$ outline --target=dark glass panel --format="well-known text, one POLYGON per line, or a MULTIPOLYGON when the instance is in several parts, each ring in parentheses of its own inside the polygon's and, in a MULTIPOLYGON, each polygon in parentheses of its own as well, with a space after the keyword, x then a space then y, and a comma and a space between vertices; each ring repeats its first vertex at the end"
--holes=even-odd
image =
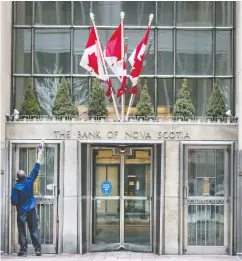
POLYGON ((69 73, 71 72, 70 55, 70 29, 36 29, 35 32, 34 61, 34 72, 38 74, 58 74, 69 73))
POLYGON ((157 115, 160 116, 171 116, 172 114, 173 96, 174 96, 173 91, 173 79, 158 79, 157 84, 157 115))
POLYGON ((213 75, 213 69, 212 71, 213 66, 212 43, 212 31, 207 31, 201 30, 197 31, 183 30, 177 30, 177 48, 176 53, 177 51, 176 59, 177 57, 176 66, 176 71, 178 75, 213 75))
POLYGON ((23 74, 30 74, 31 72, 31 63, 32 65, 31 58, 31 29, 15 29, 15 55, 14 59, 15 63, 14 69, 14 73, 23 74))
POLYGON ((71 2, 69 1, 39 1, 35 2, 35 24, 52 25, 70 25, 71 23, 71 2))

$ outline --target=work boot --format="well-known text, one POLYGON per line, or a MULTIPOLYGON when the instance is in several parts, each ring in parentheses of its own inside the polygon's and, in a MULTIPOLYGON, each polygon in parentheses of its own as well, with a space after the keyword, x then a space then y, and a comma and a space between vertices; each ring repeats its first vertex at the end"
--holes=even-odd
POLYGON ((36 254, 36 256, 41 256, 42 254, 40 249, 35 252, 36 254))
POLYGON ((20 251, 17 255, 18 256, 28 257, 27 256, 27 252, 20 251))

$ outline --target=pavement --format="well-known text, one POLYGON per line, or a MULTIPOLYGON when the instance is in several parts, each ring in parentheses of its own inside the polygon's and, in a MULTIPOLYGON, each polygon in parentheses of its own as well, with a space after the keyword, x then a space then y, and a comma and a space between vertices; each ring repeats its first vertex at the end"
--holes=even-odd
POLYGON ((189 255, 185 256, 169 255, 165 255, 159 256, 154 254, 148 253, 121 252, 102 252, 100 253, 90 253, 82 255, 72 255, 68 254, 54 255, 48 255, 46 254, 39 257, 32 255, 28 255, 28 257, 18 257, 15 255, 2 255, 1 258, 3 260, 14 261, 18 260, 19 261, 24 261, 27 259, 35 260, 54 261, 60 260, 61 261, 130 261, 128 260, 135 261, 237 261, 242 260, 237 256, 218 256, 214 255, 208 256, 189 255))

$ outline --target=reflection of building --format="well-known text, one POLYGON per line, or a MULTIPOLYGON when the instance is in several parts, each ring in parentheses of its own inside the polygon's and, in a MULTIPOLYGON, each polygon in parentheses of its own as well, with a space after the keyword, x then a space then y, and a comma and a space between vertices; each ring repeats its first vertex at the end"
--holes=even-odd
MULTIPOLYGON (((45 138, 47 144, 39 178, 37 199, 41 237, 44 253, 83 253, 95 250, 118 249, 142 250, 152 251, 158 254, 233 254, 242 252, 241 208, 235 199, 241 200, 240 178, 236 171, 236 154, 241 148, 238 132, 238 127, 233 118, 228 122, 204 122, 206 103, 212 91, 214 79, 218 77, 228 109, 239 116, 240 92, 241 80, 241 26, 240 2, 167 2, 161 1, 131 2, 38 2, 1 2, 2 60, 1 73, 1 170, 1 203, 2 239, 2 249, 6 252, 17 252, 17 234, 14 209, 10 208, 9 201, 10 189, 19 168, 30 171, 36 157, 36 146, 41 138, 45 138), (89 18, 90 7, 95 14, 98 31, 104 45, 119 22, 120 10, 125 12, 125 34, 128 38, 128 49, 129 55, 143 36, 151 11, 156 15, 151 32, 154 42, 140 81, 147 77, 149 90, 158 121, 142 122, 132 121, 124 123, 116 122, 69 121, 53 122, 46 119, 35 121, 5 121, 5 114, 20 108, 29 76, 32 80, 45 119, 51 112, 51 108, 60 78, 65 75, 70 81, 70 93, 82 117, 86 116, 91 78, 79 65, 90 27, 89 18), (164 121, 164 117, 170 117, 183 77, 187 77, 197 115, 200 120, 185 123, 164 121), (106 179, 112 183, 112 193, 106 196, 101 194, 100 186, 106 179), (208 193, 203 194, 203 184, 206 177, 208 193)), ((114 116, 112 104, 107 100, 110 117, 114 116)), ((133 103, 132 114, 136 109, 138 95, 133 103)), ((128 92, 125 98, 126 110, 129 100, 128 92)), ((118 88, 118 82, 114 79, 114 86, 118 88)))

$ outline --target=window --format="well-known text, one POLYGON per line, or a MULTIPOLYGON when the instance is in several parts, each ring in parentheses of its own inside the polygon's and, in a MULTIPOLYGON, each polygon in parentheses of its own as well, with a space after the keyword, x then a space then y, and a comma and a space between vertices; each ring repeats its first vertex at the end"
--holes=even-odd
MULTIPOLYGON (((70 83, 70 92, 72 100, 78 107, 79 111, 85 115, 87 111, 92 78, 88 72, 79 65, 89 34, 91 24, 90 17, 90 11, 94 13, 98 32, 103 49, 116 28, 120 23, 120 12, 124 11, 125 15, 124 22, 125 27, 124 34, 127 38, 128 50, 128 58, 144 36, 149 19, 149 15, 153 12, 154 16, 149 38, 153 40, 145 60, 139 83, 139 94, 135 98, 132 108, 132 113, 135 112, 140 93, 140 88, 147 77, 149 91, 155 111, 158 116, 171 116, 183 77, 187 77, 197 117, 205 115, 207 101, 212 91, 214 81, 218 77, 221 88, 228 108, 234 113, 234 71, 233 57, 235 56, 233 48, 234 42, 234 11, 234 3, 226 1, 98 1, 52 1, 42 2, 14 1, 13 29, 13 107, 19 109, 22 103, 25 90, 29 79, 34 83, 34 89, 41 106, 42 114, 51 114, 51 108, 60 77, 67 77, 70 83)), ((109 74, 113 82, 113 86, 116 93, 120 86, 120 82, 111 70, 107 68, 109 74)), ((105 98, 110 115, 115 115, 111 99, 105 98)), ((125 97, 126 110, 129 102, 130 93, 126 92, 125 97)), ((121 99, 115 98, 119 110, 121 110, 121 99)), ((132 66, 127 61, 128 75, 132 66)), ((131 88, 131 83, 128 79, 128 87, 131 88)), ((104 83, 104 92, 108 88, 104 83)))
POLYGON ((34 72, 37 74, 63 74, 70 73, 71 65, 70 60, 71 62, 70 51, 70 29, 35 29, 35 40, 34 53, 35 57, 34 72))
POLYGON ((212 24, 213 2, 211 1, 184 1, 180 2, 177 2, 177 26, 212 26, 213 22, 212 24))
POLYGON ((20 74, 26 74, 31 73, 32 69, 32 65, 31 58, 32 60, 31 52, 32 54, 31 35, 31 30, 29 29, 16 29, 15 34, 15 53, 14 62, 15 60, 14 68, 14 72, 20 74))
POLYGON ((137 26, 142 25, 147 25, 149 20, 149 16, 151 13, 155 14, 155 1, 141 1, 137 2, 131 1, 92 1, 93 6, 92 10, 95 15, 95 20, 97 25, 118 25, 120 22, 120 14, 122 10, 125 14, 124 25, 133 25, 137 26))
POLYGON ((177 30, 177 52, 176 56, 177 60, 176 66, 177 74, 180 75, 213 75, 213 66, 212 43, 212 31, 206 31, 198 30, 200 31, 190 30, 177 30))
POLYGON ((59 1, 39 1, 35 2, 36 6, 35 11, 36 9, 35 16, 35 23, 39 25, 69 25, 71 22, 71 2, 59 1))

